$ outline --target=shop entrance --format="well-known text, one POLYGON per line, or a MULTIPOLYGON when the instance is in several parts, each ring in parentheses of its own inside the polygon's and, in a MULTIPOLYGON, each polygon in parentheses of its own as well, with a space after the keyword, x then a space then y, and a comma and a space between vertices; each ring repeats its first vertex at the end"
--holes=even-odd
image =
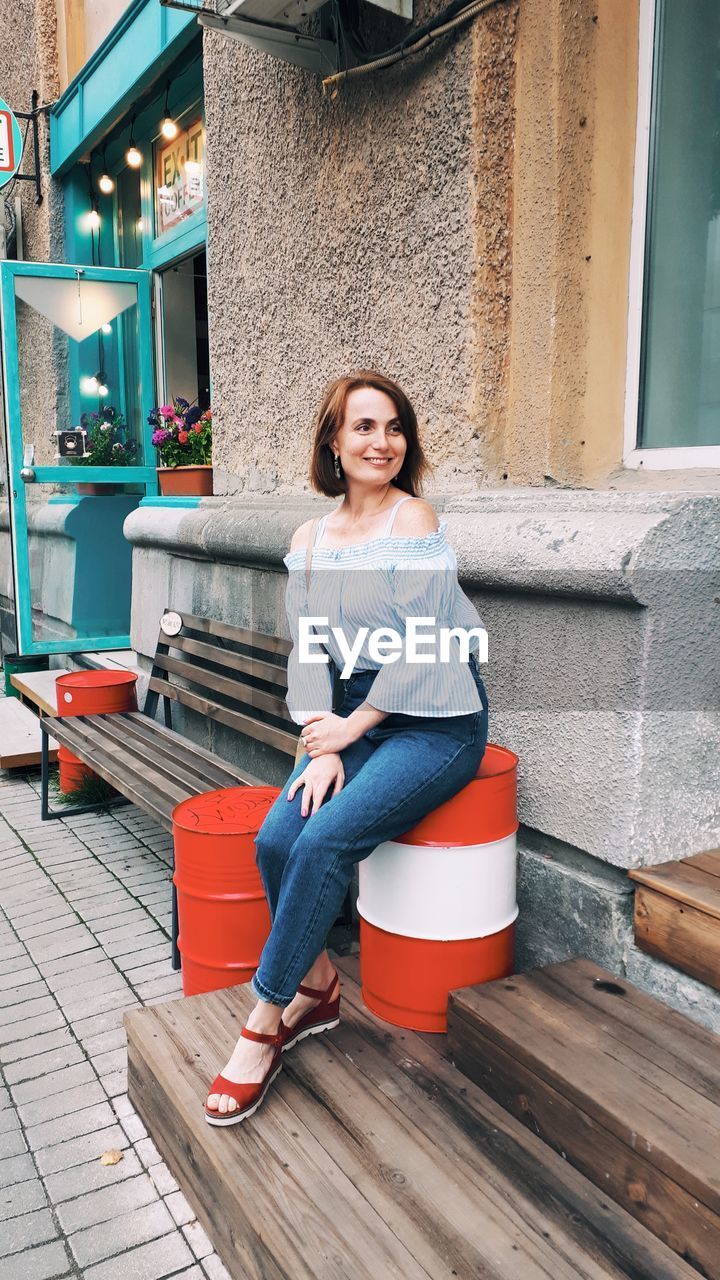
POLYGON ((166 403, 180 396, 203 411, 210 407, 210 387, 206 255, 204 248, 155 273, 156 291, 158 391, 166 403))

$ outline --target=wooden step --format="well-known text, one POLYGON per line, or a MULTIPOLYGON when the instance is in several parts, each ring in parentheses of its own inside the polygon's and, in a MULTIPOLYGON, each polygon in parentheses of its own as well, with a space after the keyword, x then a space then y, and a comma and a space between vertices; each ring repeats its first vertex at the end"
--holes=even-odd
POLYGON ((210 1080, 226 1061, 254 1000, 247 985, 127 1013, 130 1098, 235 1280, 475 1280, 620 1280, 688 1280, 697 1274, 456 1070, 442 1055, 445 1037, 425 1037, 387 1025, 363 1007, 351 960, 338 962, 342 981, 341 1024, 330 1033, 307 1039, 285 1055, 283 1069, 262 1107, 247 1121, 224 1131, 205 1124, 202 1105, 210 1080))
POLYGON ((720 849, 715 849, 689 858, 631 871, 629 875, 636 883, 634 923, 636 943, 640 948, 720 991, 720 849))
MULTIPOLYGON (((39 764, 41 759, 41 733, 37 716, 16 697, 1 697, 0 702, 0 769, 23 768, 39 764)), ((49 742, 50 760, 57 760, 57 743, 51 738, 49 742)))
POLYGON ((452 1059, 462 1071, 657 1236, 708 1277, 720 1278, 720 1038, 588 961, 573 960, 519 976, 450 993, 448 1042, 452 1059))

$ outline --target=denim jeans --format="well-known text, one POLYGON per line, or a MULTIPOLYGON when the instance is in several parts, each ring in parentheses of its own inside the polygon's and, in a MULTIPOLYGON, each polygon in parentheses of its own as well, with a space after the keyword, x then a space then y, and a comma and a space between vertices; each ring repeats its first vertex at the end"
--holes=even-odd
MULTIPOLYGON (((266 817, 256 839, 257 861, 270 909, 272 927, 251 985, 258 998, 286 1007, 296 995, 297 987, 326 944, 327 935, 339 913, 351 881, 354 864, 369 856, 380 843, 400 836, 470 782, 477 772, 487 743, 488 702, 476 661, 471 655, 471 668, 482 700, 483 710, 465 715, 427 718, 393 713, 341 753, 346 782, 334 797, 331 788, 316 813, 301 817, 302 786, 289 803, 287 796, 290 785, 306 767, 311 757, 303 755, 266 817)), ((377 672, 371 670, 356 672, 347 680, 338 713, 345 718, 366 700, 377 672)))

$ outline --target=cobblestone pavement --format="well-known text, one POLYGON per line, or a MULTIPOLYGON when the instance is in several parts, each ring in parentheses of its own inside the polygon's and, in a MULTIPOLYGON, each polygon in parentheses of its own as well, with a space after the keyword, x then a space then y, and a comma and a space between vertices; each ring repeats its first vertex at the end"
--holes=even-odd
POLYGON ((42 824, 39 814, 39 769, 26 772, 0 772, 0 1280, 45 1280, 70 1276, 93 1280, 158 1280, 170 1276, 193 1280, 218 1280, 229 1276, 127 1098, 124 1010, 178 996, 181 977, 170 968, 169 925, 171 840, 144 813, 129 804, 110 814, 87 814, 42 824), (121 1162, 103 1167, 99 1156, 109 1148, 123 1151, 121 1162))

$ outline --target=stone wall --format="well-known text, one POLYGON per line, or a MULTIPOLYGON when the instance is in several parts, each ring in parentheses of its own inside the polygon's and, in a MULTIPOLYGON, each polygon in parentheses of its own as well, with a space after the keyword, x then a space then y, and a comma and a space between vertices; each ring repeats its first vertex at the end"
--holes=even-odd
MULTIPOLYGON (((346 83, 332 102, 323 97, 320 79, 213 34, 206 34, 204 49, 205 106, 207 123, 209 311, 215 433, 216 491, 284 492, 305 489, 311 422, 325 383, 350 367, 376 366, 400 380, 416 403, 435 472, 434 489, 473 490, 486 483, 491 470, 484 437, 496 429, 505 412, 511 263, 510 238, 516 0, 508 0, 425 54, 384 73, 346 83)), ((420 23, 442 5, 419 0, 415 15, 420 23)))

